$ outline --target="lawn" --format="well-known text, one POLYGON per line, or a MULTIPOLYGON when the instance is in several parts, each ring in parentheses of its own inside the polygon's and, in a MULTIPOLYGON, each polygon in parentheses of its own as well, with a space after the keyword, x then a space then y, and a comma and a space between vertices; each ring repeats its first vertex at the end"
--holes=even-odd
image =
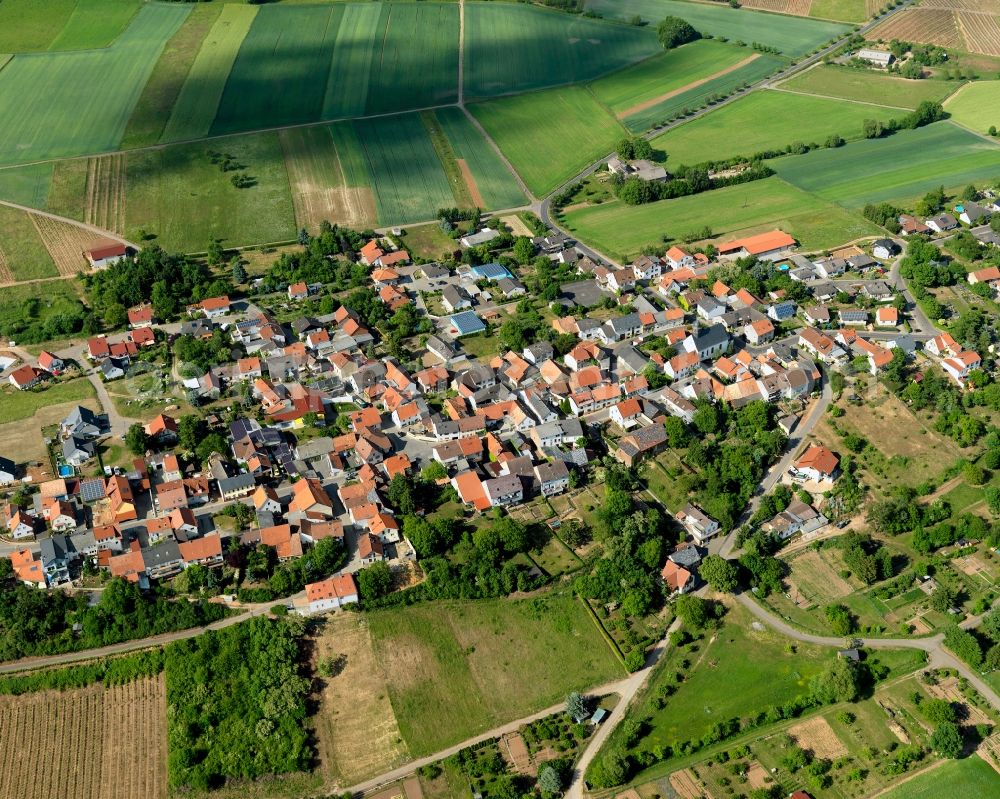
POLYGON ((802 156, 777 159, 772 165, 783 179, 804 190, 849 207, 859 208, 868 202, 901 201, 917 198, 932 188, 943 185, 946 189, 964 186, 972 181, 991 180, 1000 176, 1000 147, 948 122, 941 122, 911 131, 903 131, 885 139, 865 140, 836 149, 815 151, 802 156))
MULTIPOLYGON (((4 255, 0 259, 12 274, 14 280, 29 280, 37 278, 54 277, 58 275, 58 271, 35 226, 27 213, 5 206, 0 206, 0 252, 4 255)), ((6 282, 7 278, 0 277, 0 282, 6 282)))
POLYGON ((780 88, 798 92, 899 107, 914 108, 923 100, 941 101, 956 89, 954 83, 931 79, 913 80, 881 74, 871 71, 833 65, 820 64, 780 84, 780 88))
POLYGON ((629 65, 662 51, 652 29, 602 21, 531 6, 494 3, 469 3, 465 12, 465 90, 468 96, 483 98, 589 80, 629 65))
POLYGON ((802 55, 830 40, 843 35, 850 30, 850 26, 832 22, 732 8, 722 3, 692 3, 681 0, 587 0, 587 8, 610 18, 628 20, 637 14, 654 25, 668 15, 685 19, 701 32, 747 42, 756 41, 779 49, 782 53, 793 56, 802 55))
POLYGON ((37 285, 27 284, 16 286, 5 286, 0 294, 0 338, 7 339, 14 338, 28 326, 33 326, 39 322, 47 322, 61 316, 77 316, 82 306, 77 291, 80 285, 73 281, 52 281, 46 283, 41 291, 37 285))
POLYGON ((435 602, 367 613, 377 661, 393 676, 388 690, 402 738, 414 758, 433 752, 502 723, 561 702, 569 691, 582 690, 622 677, 624 672, 582 604, 569 593, 551 593, 528 600, 501 600, 466 602, 435 602))
POLYGON ((967 795, 981 797, 994 796, 1000 793, 1000 774, 978 756, 971 756, 961 760, 947 761, 931 771, 901 785, 885 795, 885 799, 936 799, 953 791, 957 788, 967 795))
POLYGON ((0 71, 0 163, 15 163, 115 149, 122 139, 128 120, 165 43, 171 38, 188 15, 190 8, 181 4, 145 5, 125 32, 108 49, 17 56, 0 71))
POLYGON ((82 50, 106 47, 116 39, 134 18, 142 5, 141 0, 77 0, 74 10, 60 33, 48 47, 52 50, 82 50))
POLYGON ((886 121, 902 113, 895 110, 828 98, 815 97, 776 91, 758 91, 657 137, 652 142, 654 146, 667 152, 671 165, 690 165, 742 155, 750 156, 763 151, 779 150, 792 143, 821 143, 832 134, 838 134, 846 139, 861 137, 863 119, 876 119, 886 121))
POLYGON ((552 535, 544 545, 538 550, 530 553, 533 561, 548 574, 554 578, 566 573, 575 571, 583 565, 581 559, 565 544, 556 535, 552 535))
POLYGON ((584 87, 570 87, 561 89, 539 92, 472 105, 470 109, 510 161, 534 195, 541 196, 556 188, 595 160, 612 151, 618 139, 625 135, 624 129, 594 98, 584 87))
POLYGON ((713 235, 731 238, 730 234, 778 228, 794 236, 805 250, 820 250, 866 235, 875 235, 877 230, 863 219, 796 188, 776 177, 750 183, 723 188, 688 197, 660 201, 638 206, 629 206, 617 200, 572 211, 565 214, 565 225, 583 240, 610 255, 629 260, 640 253, 644 246, 662 244, 664 235, 674 238, 693 236, 705 226, 711 228, 713 235))
POLYGON ((41 408, 61 403, 80 402, 94 398, 95 394, 93 386, 88 379, 82 377, 69 381, 55 383, 43 389, 23 391, 19 391, 10 386, 4 386, 0 393, 0 424, 30 418, 41 408))
POLYGON ((402 238, 404 247, 412 255, 417 255, 423 258, 434 261, 442 260, 459 248, 457 242, 441 230, 440 223, 434 223, 411 227, 407 227, 402 238))
POLYGON ((455 203, 443 166, 435 151, 428 132, 418 114, 409 114, 388 118, 356 121, 352 124, 363 151, 374 194, 379 221, 383 224, 401 224, 434 219, 438 208, 452 207, 455 203))
POLYGON ((53 172, 53 164, 50 162, 19 167, 0 169, 0 198, 23 205, 42 209, 46 208, 53 172))
MULTIPOLYGON (((456 157, 465 163, 485 209, 504 209, 522 205, 527 201, 517 182, 493 147, 486 141, 466 115, 459 108, 448 108, 435 111, 434 115, 444 132, 456 157)), ((473 200, 477 199, 473 190, 473 200)))
POLYGON ((1000 104, 1000 79, 990 81, 978 81, 967 84, 946 100, 945 107, 956 122, 980 133, 986 133, 991 125, 1000 127, 1000 115, 996 112, 1000 104))
POLYGON ((212 237, 222 238, 228 247, 288 240, 294 238, 296 229, 288 178, 277 134, 273 132, 218 140, 208 143, 182 144, 130 153, 128 157, 127 228, 132 236, 141 228, 158 235, 158 243, 169 250, 200 252, 206 249, 212 237), (248 188, 236 188, 231 181, 232 172, 223 172, 219 165, 210 162, 208 150, 230 155, 245 168, 243 172, 256 180, 256 185, 248 188))

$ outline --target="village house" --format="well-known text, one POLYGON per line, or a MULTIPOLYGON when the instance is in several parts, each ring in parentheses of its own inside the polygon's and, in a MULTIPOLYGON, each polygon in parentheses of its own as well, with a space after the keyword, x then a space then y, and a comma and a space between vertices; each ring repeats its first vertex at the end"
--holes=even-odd
POLYGON ((718 522, 705 514, 702 510, 693 504, 689 503, 675 516, 677 520, 694 540, 697 545, 702 545, 720 532, 720 526, 718 522))
POLYGON ((344 574, 339 576, 331 577, 319 582, 306 584, 305 588, 307 604, 304 611, 311 615, 339 608, 349 604, 358 604, 359 596, 355 581, 351 574, 344 574))
POLYGON ((795 463, 795 470, 807 479, 818 482, 831 481, 836 477, 839 467, 839 458, 831 451, 823 446, 811 445, 795 463))

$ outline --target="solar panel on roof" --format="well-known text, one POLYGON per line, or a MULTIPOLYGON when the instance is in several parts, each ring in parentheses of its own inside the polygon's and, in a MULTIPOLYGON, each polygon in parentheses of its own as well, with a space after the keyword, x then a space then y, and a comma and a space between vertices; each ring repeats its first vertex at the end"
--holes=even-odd
POLYGON ((105 497, 105 485, 103 479, 95 478, 81 481, 80 486, 81 499, 85 502, 94 502, 105 497))

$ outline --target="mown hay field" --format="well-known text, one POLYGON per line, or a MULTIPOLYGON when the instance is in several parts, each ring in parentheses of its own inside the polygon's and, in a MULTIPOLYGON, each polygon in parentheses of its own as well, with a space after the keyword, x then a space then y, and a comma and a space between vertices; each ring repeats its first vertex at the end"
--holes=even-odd
POLYGON ((4 264, 11 280, 21 281, 58 276, 59 272, 43 242, 38 230, 27 213, 7 206, 0 206, 0 250, 4 264))
POLYGON ((849 31, 851 26, 835 22, 742 9, 733 9, 723 3, 696 3, 683 0, 587 0, 586 7, 608 18, 628 20, 637 15, 654 25, 668 15, 685 19, 701 32, 747 42, 759 42, 776 48, 786 55, 795 56, 805 54, 820 45, 849 31))
POLYGON ((126 31, 108 49, 15 56, 0 72, 0 163, 15 163, 115 149, 122 139, 129 117, 166 41, 173 35, 189 13, 189 7, 177 4, 145 6, 126 31))
POLYGON ((466 5, 465 68, 465 90, 468 96, 482 98, 589 80, 662 52, 651 28, 626 26, 529 6, 489 3, 471 3, 466 5))
POLYGON ((898 107, 915 108, 924 100, 941 101, 955 90, 955 84, 937 80, 912 80, 880 74, 870 71, 822 64, 797 75, 779 86, 785 90, 898 107))
POLYGON ((116 39, 135 17, 142 5, 141 0, 77 0, 73 11, 62 30, 49 46, 50 50, 80 50, 106 47, 116 39))
POLYGON ((36 0, 5 0, 0 6, 0 52, 21 53, 50 50, 71 50, 106 47, 121 33, 138 11, 141 4, 140 0, 47 0, 43 3, 36 0))
POLYGON ((996 80, 969 82, 946 100, 945 108, 951 115, 954 121, 979 133, 986 133, 990 126, 1000 127, 1000 81, 996 80))
POLYGON ((536 196, 541 196, 557 187, 589 164, 612 151, 617 141, 625 135, 625 130, 585 87, 567 87, 559 89, 533 93, 472 105, 470 109, 536 196))

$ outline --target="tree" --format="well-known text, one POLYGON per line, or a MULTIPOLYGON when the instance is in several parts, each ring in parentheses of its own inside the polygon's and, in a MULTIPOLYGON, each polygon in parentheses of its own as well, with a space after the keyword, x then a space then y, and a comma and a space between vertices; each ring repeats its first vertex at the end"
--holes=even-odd
POLYGON ((515 239, 513 250, 513 255, 519 264, 530 264, 535 254, 535 247, 530 238, 525 236, 520 236, 515 239))
POLYGON ((672 16, 668 16, 659 23, 657 30, 658 40, 665 49, 670 49, 695 40, 701 38, 701 34, 685 20, 672 16))
POLYGON ((693 630, 703 629, 711 619, 710 607, 711 603, 707 600, 688 594, 678 597, 675 603, 675 608, 678 616, 686 626, 693 630))
POLYGON ((929 606, 934 610, 941 613, 945 613, 956 603, 957 597, 955 591, 946 585, 940 583, 929 599, 929 606))
POLYGON ((149 437, 146 433, 144 427, 141 423, 134 423, 128 429, 126 433, 125 440, 126 445, 131 453, 135 455, 143 455, 147 451, 149 444, 149 437))
POLYGON ((379 561, 357 572, 358 587, 361 600, 369 602, 387 595, 392 589, 392 576, 389 566, 385 562, 379 561))
POLYGON ((562 789, 562 781, 556 769, 549 765, 544 765, 538 774, 538 786, 543 795, 554 796, 560 793, 562 789))
POLYGON ((921 712, 929 722, 935 725, 946 723, 954 723, 957 719, 957 713, 954 706, 949 702, 943 699, 929 699, 921 702, 919 708, 921 712))
POLYGON ((885 131, 883 124, 880 120, 864 119, 862 126, 862 132, 865 139, 874 139, 882 137, 885 131))
POLYGON ((963 741, 961 733, 957 725, 952 722, 943 722, 936 727, 930 739, 930 744, 933 749, 944 757, 956 759, 961 755, 963 747, 963 741))
POLYGON ((586 703, 582 695, 577 692, 572 692, 566 696, 566 713, 574 719, 578 723, 582 723, 589 715, 587 710, 586 703))
POLYGON ((858 698, 859 690, 859 671, 853 661, 838 657, 826 670, 814 678, 811 685, 811 691, 814 698, 825 704, 837 702, 853 702, 858 698))
POLYGON ((828 606, 825 610, 825 614, 828 622, 832 630, 835 634, 845 636, 851 634, 855 629, 855 619, 847 607, 841 603, 828 606))
POLYGON ((408 478, 402 474, 396 474, 390 482, 387 491, 387 497, 390 504, 400 515, 412 515, 416 510, 416 504, 413 489, 408 478))
POLYGON ((725 559, 718 555, 714 554, 704 558, 699 568, 700 575, 716 591, 730 593, 736 590, 739 580, 739 567, 733 562, 725 559))
POLYGON ((238 256, 232 260, 232 274, 234 282, 240 284, 246 283, 248 276, 246 269, 242 261, 238 256))
POLYGON ((994 641, 1000 642, 1000 610, 993 610, 985 615, 981 621, 981 629, 994 641))

